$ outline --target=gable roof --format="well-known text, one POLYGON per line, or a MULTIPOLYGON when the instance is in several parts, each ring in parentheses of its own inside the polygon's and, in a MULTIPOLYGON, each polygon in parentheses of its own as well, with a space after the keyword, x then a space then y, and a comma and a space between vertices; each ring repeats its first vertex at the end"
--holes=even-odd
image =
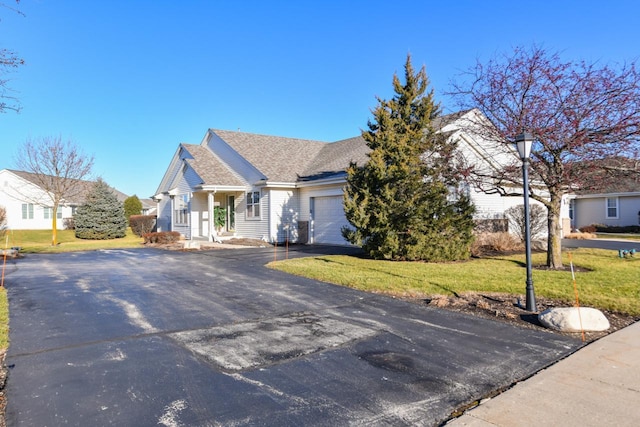
MULTIPOLYGON (((82 204, 86 199, 86 197, 93 187, 95 181, 79 180, 72 180, 78 182, 78 191, 70 195, 65 195, 65 203, 70 204, 82 204)), ((8 169, 6 170, 38 187, 40 187, 39 181, 36 174, 24 171, 21 171, 8 169)), ((123 203, 129 196, 112 187, 110 187, 116 196, 117 200, 123 203)), ((57 179, 55 176, 46 175, 48 179, 53 180, 57 179)))
MULTIPOLYGON (((218 152, 216 145, 210 145, 210 139, 206 135, 200 145, 181 144, 170 168, 176 173, 178 165, 184 163, 188 164, 202 181, 194 187, 199 188, 208 186, 247 187, 260 182, 247 182, 248 176, 244 174, 240 163, 231 164, 228 149, 244 160, 246 167, 251 166, 266 184, 293 184, 344 176, 351 162, 361 165, 367 162, 370 149, 361 135, 331 143, 320 141, 216 129, 210 128, 207 134, 214 135, 225 143, 227 147, 218 152), (187 156, 180 155, 182 148, 187 152, 187 156)), ((435 131, 444 131, 444 127, 463 117, 469 111, 463 111, 434 118, 433 124, 435 131)), ((168 169, 157 192, 167 191, 168 169)))
POLYGON ((194 170, 202 180, 201 185, 224 186, 246 186, 248 183, 242 179, 239 175, 232 170, 217 156, 205 146, 201 145, 185 144, 180 145, 193 157, 185 160, 194 170))
POLYGON ((318 155, 328 143, 319 141, 238 132, 209 129, 216 134, 264 175, 270 182, 296 182, 299 176, 318 155))
POLYGON ((366 145, 366 141, 360 136, 326 144, 304 171, 299 175, 299 179, 303 181, 307 181, 324 178, 334 175, 343 174, 349 166, 351 162, 362 165, 368 161, 368 155, 370 148, 366 145))

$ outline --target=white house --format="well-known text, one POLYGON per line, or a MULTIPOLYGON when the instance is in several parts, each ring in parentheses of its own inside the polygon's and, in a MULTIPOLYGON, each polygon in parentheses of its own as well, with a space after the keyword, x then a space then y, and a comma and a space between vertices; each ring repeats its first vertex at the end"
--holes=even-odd
MULTIPOLYGON (((5 207, 7 218, 7 229, 52 229, 52 202, 46 191, 37 185, 33 174, 22 171, 3 169, 0 173, 0 206, 5 207)), ((63 201, 57 212, 57 229, 64 229, 64 219, 73 217, 76 208, 84 202, 84 196, 94 183, 90 181, 80 181, 83 189, 80 193, 63 201)), ((114 190, 118 200, 123 201, 127 198, 126 194, 114 190)))
MULTIPOLYGON (((169 165, 154 197, 158 202, 158 231, 178 231, 188 239, 212 239, 217 232, 212 221, 214 210, 218 206, 226 210, 226 222, 222 233, 274 242, 288 241, 303 243, 346 244, 340 232, 342 226, 347 224, 342 205, 343 188, 346 182, 346 169, 352 161, 362 165, 367 161, 369 149, 360 136, 332 143, 245 133, 232 131, 209 129, 199 145, 180 144, 169 165)), ((437 125, 441 131, 458 142, 458 148, 469 162, 485 168, 499 167, 507 162, 520 162, 513 148, 503 144, 490 146, 484 141, 479 141, 464 131, 464 123, 476 110, 441 117, 437 125)), ((522 197, 504 197, 497 194, 490 195, 472 188, 467 188, 473 202, 477 206, 477 218, 503 218, 504 211, 514 205, 522 204, 522 197)))
POLYGON ((570 202, 572 223, 572 227, 576 229, 595 224, 600 224, 610 226, 635 226, 640 225, 640 191, 631 191, 629 192, 616 192, 593 194, 581 194, 573 196, 570 202))

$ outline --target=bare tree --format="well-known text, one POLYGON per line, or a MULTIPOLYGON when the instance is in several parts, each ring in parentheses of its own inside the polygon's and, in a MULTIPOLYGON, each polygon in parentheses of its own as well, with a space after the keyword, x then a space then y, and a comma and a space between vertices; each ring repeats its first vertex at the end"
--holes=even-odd
POLYGON ((44 137, 36 141, 27 140, 22 147, 16 158, 16 165, 24 171, 32 174, 32 181, 44 191, 48 202, 52 208, 52 245, 57 245, 57 210, 65 200, 72 200, 80 195, 87 188, 84 181, 89 177, 94 161, 93 156, 89 157, 82 153, 78 147, 70 140, 63 142, 60 137, 44 137))
MULTIPOLYGON (((531 151, 531 179, 530 196, 548 208, 548 232, 547 265, 552 268, 562 268, 560 219, 562 196, 568 192, 586 188, 589 184, 587 164, 611 165, 611 170, 623 168, 629 173, 640 173, 638 158, 640 151, 640 75, 634 63, 617 66, 600 66, 584 62, 563 62, 557 53, 551 53, 535 46, 529 49, 517 48, 512 54, 492 59, 486 64, 478 63, 454 82, 450 93, 463 108, 476 108, 489 119, 470 124, 469 131, 478 133, 487 140, 503 145, 525 130, 536 137, 531 151), (626 162, 606 163, 613 156, 630 159, 626 162)), ((522 179, 518 162, 515 161, 507 166, 494 170, 471 171, 479 181, 492 182, 493 186, 481 190, 506 195, 521 195, 522 179)))
MULTIPOLYGON (((14 69, 24 64, 24 60, 18 57, 16 53, 8 49, 0 48, 0 113, 10 110, 17 112, 20 110, 20 104, 17 98, 11 94, 13 91, 8 87, 9 80, 6 76, 14 69)), ((20 11, 5 4, 0 2, 0 8, 8 9, 21 15, 23 15, 20 11)), ((19 4, 19 0, 15 1, 19 4)))
MULTIPOLYGON (((524 205, 518 205, 510 208, 505 211, 505 215, 509 222, 509 228, 515 232, 524 243, 526 236, 525 232, 526 226, 525 212, 524 205)), ((547 213, 544 207, 538 204, 531 204, 529 213, 530 221, 530 235, 532 239, 534 239, 545 231, 547 224, 547 213)))

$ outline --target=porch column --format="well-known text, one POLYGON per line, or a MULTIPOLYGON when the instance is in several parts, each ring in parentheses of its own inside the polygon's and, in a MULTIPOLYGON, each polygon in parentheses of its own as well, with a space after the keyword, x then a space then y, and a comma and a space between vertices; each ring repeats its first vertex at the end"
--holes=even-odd
POLYGON ((215 191, 207 193, 208 223, 208 240, 213 242, 213 235, 215 231, 214 218, 213 216, 214 212, 214 201, 215 191))

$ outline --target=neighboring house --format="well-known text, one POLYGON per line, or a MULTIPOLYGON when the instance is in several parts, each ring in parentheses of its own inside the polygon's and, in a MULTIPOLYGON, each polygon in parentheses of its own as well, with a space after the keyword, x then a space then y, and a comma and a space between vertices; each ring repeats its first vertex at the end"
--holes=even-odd
POLYGON ((156 215, 157 213, 157 204, 153 199, 147 198, 143 198, 145 199, 139 199, 142 205, 141 215, 156 215))
MULTIPOLYGON (((215 207, 225 208, 226 212, 226 223, 222 234, 261 239, 271 242, 291 241, 301 243, 347 244, 341 234, 341 227, 348 224, 343 209, 342 197, 346 179, 346 169, 352 161, 362 166, 368 159, 369 149, 361 136, 332 143, 209 129, 199 145, 180 144, 158 188, 154 200, 158 201, 158 231, 178 231, 187 239, 212 239, 216 233, 212 220, 215 207)), ((474 110, 441 117, 436 126, 459 144, 458 148, 467 161, 485 168, 498 167, 507 162, 520 162, 513 148, 503 144, 491 147, 464 132, 462 124, 472 114, 479 114, 474 110)), ((468 192, 477 209, 477 218, 500 219, 507 208, 523 203, 522 197, 503 197, 497 194, 487 194, 467 187, 459 190, 468 192)))
MULTIPOLYGON (((6 209, 8 229, 52 229, 52 203, 50 198, 42 188, 35 184, 34 175, 27 172, 5 169, 0 171, 0 205, 6 209)), ((57 229, 64 229, 64 219, 73 217, 76 208, 84 202, 86 192, 91 189, 93 182, 89 181, 81 181, 82 191, 76 196, 65 199, 57 211, 57 229)), ((114 191, 119 201, 124 201, 128 196, 114 189, 114 191)))
POLYGON ((633 191, 631 192, 616 192, 596 194, 582 194, 573 196, 570 200, 570 216, 572 220, 571 224, 573 229, 577 229, 594 224, 598 224, 612 226, 625 226, 640 225, 640 191, 633 191))

